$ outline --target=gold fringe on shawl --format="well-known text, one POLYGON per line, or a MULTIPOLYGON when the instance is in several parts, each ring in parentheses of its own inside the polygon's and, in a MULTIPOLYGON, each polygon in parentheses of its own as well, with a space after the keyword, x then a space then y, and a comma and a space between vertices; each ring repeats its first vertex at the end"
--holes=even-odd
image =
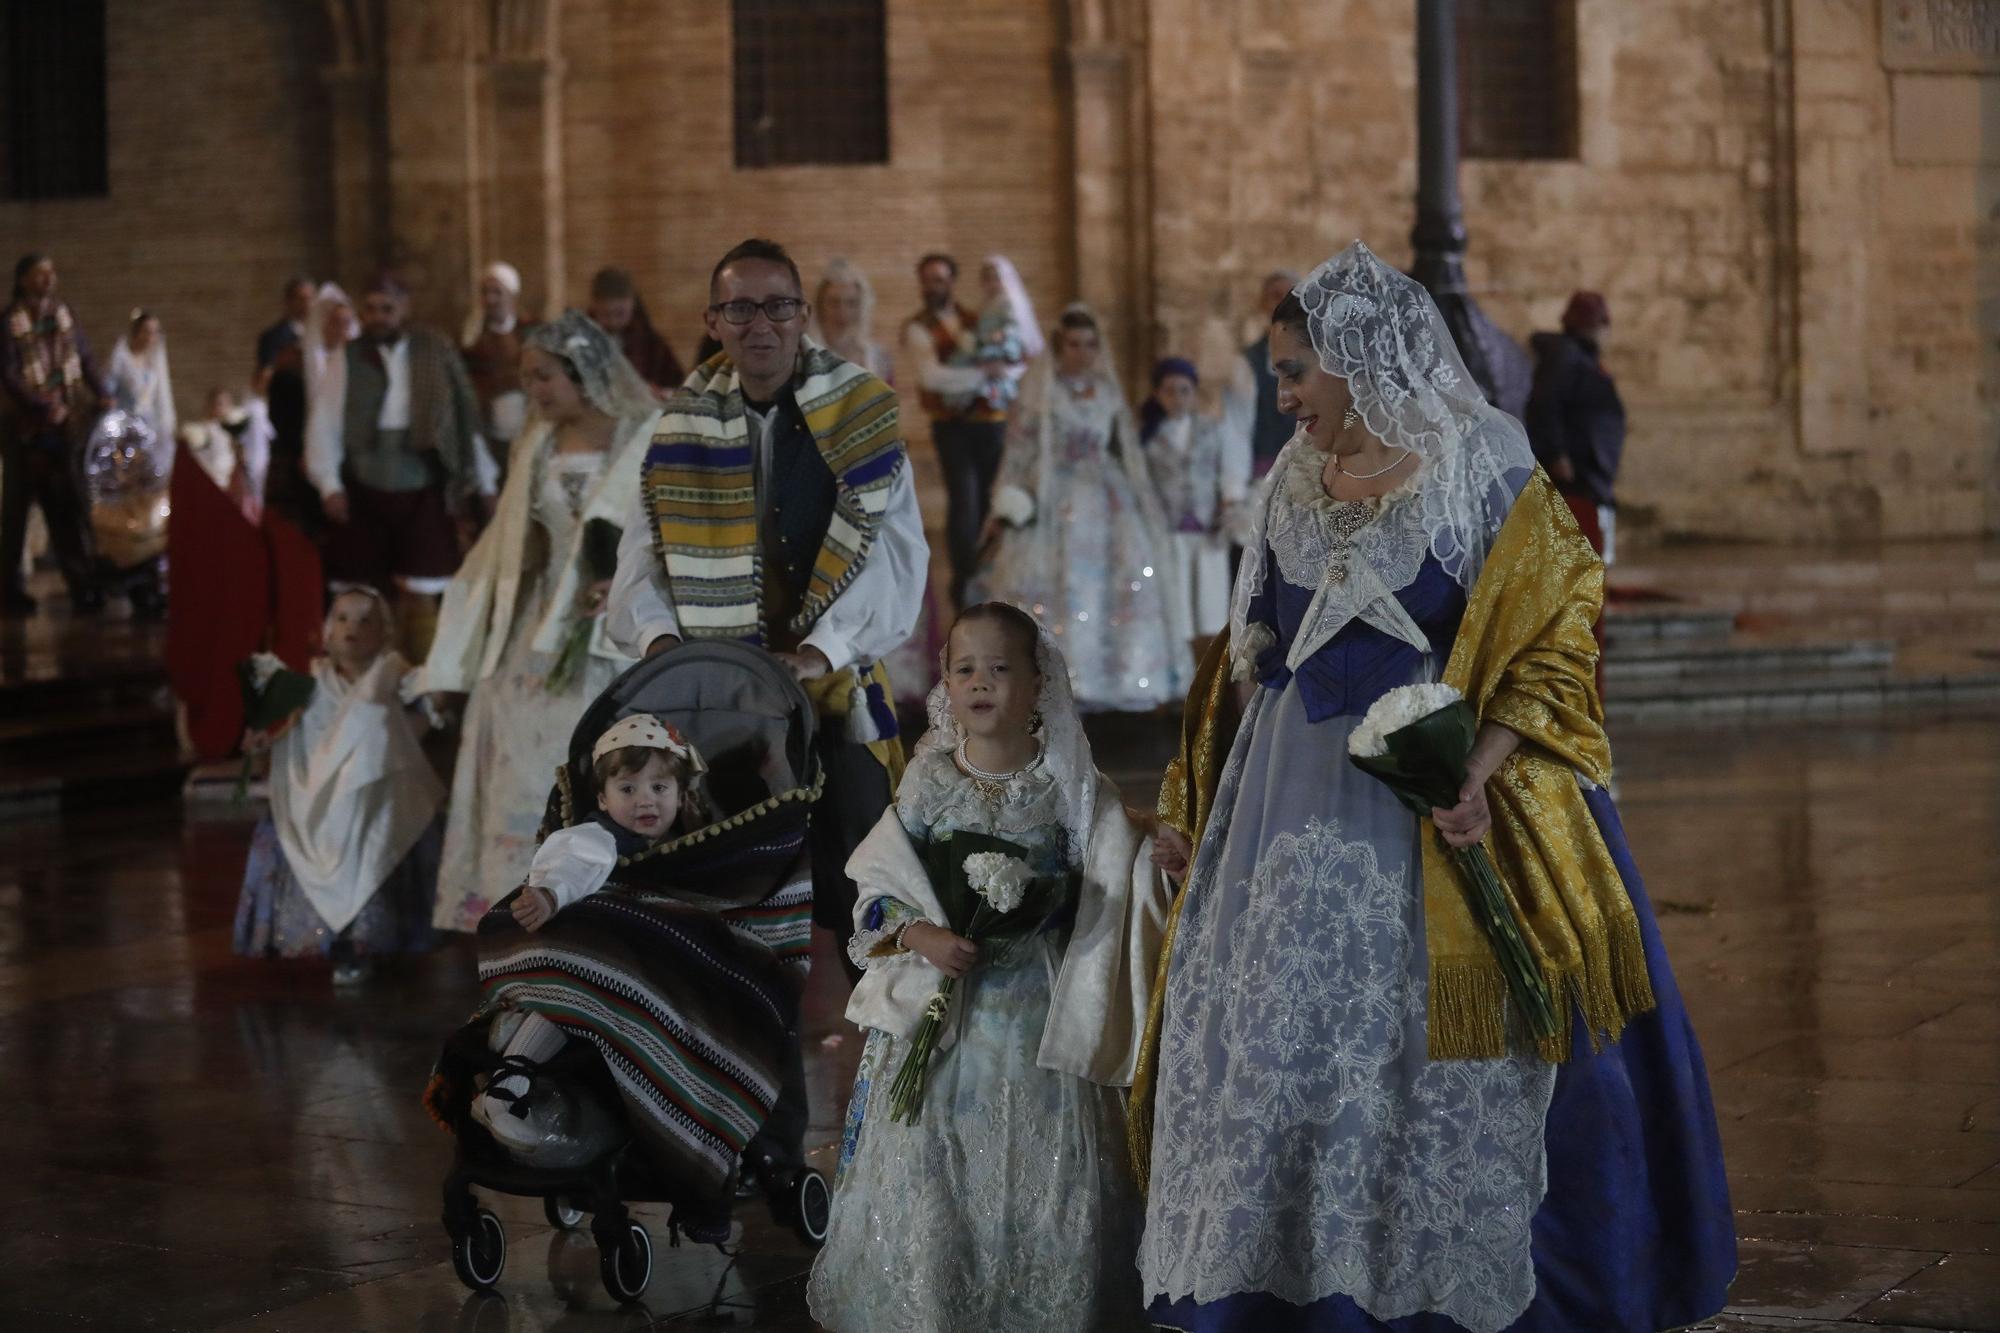
MULTIPOLYGON (((1565 1028, 1537 1049, 1549 1061, 1568 1059, 1572 1000, 1594 1038, 1615 1039, 1629 1018, 1655 1005, 1636 916, 1615 864, 1577 785, 1576 774, 1603 786, 1612 763, 1594 676, 1597 648, 1590 631, 1603 601, 1603 569, 1553 487, 1538 470, 1503 524, 1469 599, 1443 679, 1472 702, 1482 722, 1498 722, 1524 740, 1487 786, 1494 827, 1487 842, 1526 939, 1558 1000, 1565 1028)), ((1507 986, 1442 841, 1433 831, 1422 839, 1427 953, 1430 973, 1428 1055, 1432 1060, 1505 1056, 1507 986)), ((1167 770, 1159 805, 1160 818, 1199 844, 1238 722, 1224 635, 1210 648, 1187 701, 1180 751, 1167 770)), ((1171 909, 1128 1112, 1128 1147, 1142 1190, 1149 1184, 1154 1093, 1167 972, 1186 886, 1171 909)))
MULTIPOLYGON (((1611 756, 1594 675, 1598 650, 1591 632, 1603 599, 1603 565, 1584 540, 1567 505, 1538 470, 1503 524, 1472 593, 1443 677, 1471 702, 1482 723, 1498 723, 1524 741, 1487 785, 1493 823, 1488 845, 1523 932, 1556 998, 1564 1029, 1540 1044, 1540 1055, 1556 1062, 1568 1058, 1572 1000, 1593 1038, 1616 1039, 1630 1017, 1655 1004, 1634 908, 1577 782, 1577 774, 1600 786, 1610 780, 1611 756)), ((1423 838, 1426 931, 1430 970, 1429 1055, 1434 1059, 1497 1057, 1506 1054, 1505 982, 1440 837, 1423 838)))
MULTIPOLYGON (((1207 824, 1222 767, 1230 751, 1241 718, 1231 681, 1229 635, 1226 629, 1211 641, 1198 667, 1183 713, 1180 750, 1166 770, 1158 803, 1159 821, 1184 835, 1192 848, 1198 848, 1207 824)), ((1128 1149, 1141 1192, 1149 1188, 1151 1132, 1156 1091, 1156 1069, 1167 975, 1185 895, 1185 884, 1170 907, 1153 980, 1146 1022, 1127 1105, 1128 1149)))

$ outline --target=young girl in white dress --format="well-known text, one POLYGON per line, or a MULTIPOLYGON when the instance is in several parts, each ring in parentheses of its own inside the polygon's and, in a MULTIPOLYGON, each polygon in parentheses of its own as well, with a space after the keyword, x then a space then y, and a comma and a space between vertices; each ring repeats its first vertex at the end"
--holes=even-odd
POLYGON ((403 693, 410 666, 388 645, 394 622, 386 600, 372 588, 354 588, 336 595, 322 631, 324 654, 311 663, 315 690, 301 715, 271 746, 270 811, 254 832, 234 927, 235 952, 252 957, 331 957, 336 984, 362 980, 376 954, 428 950, 441 840, 437 817, 444 791, 418 743, 424 724, 403 693))
POLYGON ((944 680, 931 695, 932 727, 917 748, 896 802, 847 866, 860 888, 852 955, 866 970, 846 1013, 868 1031, 843 1137, 829 1235, 807 1286, 813 1317, 830 1330, 1110 1330, 1140 1327, 1135 1257, 1137 1197, 1125 1152, 1122 1089, 1131 1082, 1168 891, 1148 861, 1151 841, 1092 763, 1056 643, 1019 609, 989 602, 963 612, 947 640, 944 680), (1066 897, 1039 929, 1007 945, 975 943, 951 931, 926 871, 946 839, 970 833, 1011 843, 1039 880, 1067 880, 1066 897), (892 1118, 893 1085, 927 1008, 946 977, 957 979, 915 1119, 892 1118))

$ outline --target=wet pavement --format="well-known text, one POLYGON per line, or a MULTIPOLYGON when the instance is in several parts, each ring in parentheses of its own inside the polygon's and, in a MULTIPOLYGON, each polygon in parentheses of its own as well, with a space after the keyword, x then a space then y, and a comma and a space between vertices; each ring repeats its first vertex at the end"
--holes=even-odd
MULTIPOLYGON (((589 1238, 552 1232, 534 1202, 500 1199, 511 1251, 497 1295, 470 1296, 454 1277, 437 1211, 451 1144, 417 1104, 438 1041, 475 1003, 471 955, 463 940, 337 994, 324 967, 247 962, 229 954, 229 934, 250 816, 146 800, 122 808, 0 822, 0 1174, 0 1329, 263 1329, 267 1330, 813 1328, 802 1304, 810 1253, 750 1204, 734 1263, 711 1249, 668 1250, 661 1211, 640 1207, 661 1249, 644 1305, 618 1311, 603 1291, 589 1238)), ((1733 1310, 1711 1329, 2000 1329, 2000 717, 1619 733, 1621 806, 1711 1065, 1744 1244, 1733 1310)), ((841 1024, 838 971, 817 968, 808 1036, 819 1160, 829 1157, 859 1041, 841 1024)), ((1135 790, 1156 770, 1168 722, 1128 719, 1104 730, 1103 761, 1135 790)))

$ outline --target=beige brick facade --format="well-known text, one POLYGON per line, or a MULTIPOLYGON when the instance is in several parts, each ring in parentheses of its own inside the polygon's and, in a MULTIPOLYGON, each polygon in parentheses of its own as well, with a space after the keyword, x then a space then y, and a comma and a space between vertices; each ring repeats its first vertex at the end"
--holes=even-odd
MULTIPOLYGON (((1012 254, 1046 317, 1078 293, 1105 309, 1129 371, 1170 350, 1226 374, 1256 280, 1273 265, 1309 266, 1358 234, 1395 262, 1406 260, 1415 169, 1413 7, 1407 0, 889 0, 892 161, 887 166, 736 171, 731 164, 728 6, 711 0, 398 0, 380 31, 369 3, 162 6, 111 0, 112 198, 0 209, 0 231, 56 254, 85 323, 107 351, 123 311, 142 301, 163 308, 184 409, 208 382, 239 380, 284 272, 301 266, 354 281, 385 259, 417 278, 425 317, 455 325, 479 262, 504 256, 526 273, 532 304, 577 299, 600 264, 632 268, 675 345, 691 352, 709 264, 733 240, 757 232, 787 240, 808 272, 845 253, 877 278, 880 337, 915 303, 910 263, 927 248, 1012 254)), ((1491 315, 1516 334, 1551 326, 1572 287, 1603 289, 1616 317, 1607 356, 1631 407, 1627 531, 1703 537, 1864 540, 2000 529, 1995 396, 2000 390, 2000 166, 1991 132, 2000 70, 1917 0, 1577 0, 1582 141, 1576 162, 1465 164, 1469 270, 1491 315)))

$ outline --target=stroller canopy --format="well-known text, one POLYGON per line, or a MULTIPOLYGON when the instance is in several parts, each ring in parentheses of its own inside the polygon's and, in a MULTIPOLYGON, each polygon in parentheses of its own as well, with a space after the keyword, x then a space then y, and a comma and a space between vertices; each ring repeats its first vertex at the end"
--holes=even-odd
POLYGON ((558 826, 574 821, 576 810, 593 808, 595 790, 591 753, 597 739, 618 719, 636 713, 651 713, 674 725, 701 753, 709 766, 708 789, 718 817, 737 815, 771 799, 809 797, 819 784, 819 766, 813 746, 816 720, 810 701, 785 666, 761 649, 730 640, 689 641, 635 664, 610 684, 584 711, 573 733, 565 769, 551 797, 549 814, 558 826))

